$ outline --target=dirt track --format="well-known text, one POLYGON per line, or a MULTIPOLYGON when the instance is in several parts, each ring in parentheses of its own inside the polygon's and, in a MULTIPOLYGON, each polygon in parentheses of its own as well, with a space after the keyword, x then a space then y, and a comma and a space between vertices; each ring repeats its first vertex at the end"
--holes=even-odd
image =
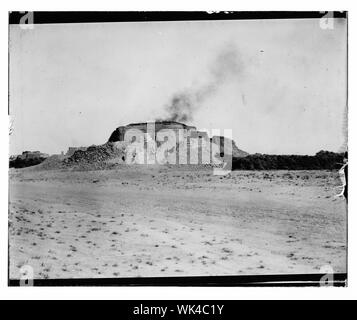
POLYGON ((10 278, 17 278, 22 265, 29 265, 34 268, 35 278, 110 277, 214 275, 293 273, 318 273, 321 266, 331 265, 335 272, 346 272, 346 207, 344 199, 334 196, 340 192, 338 174, 325 171, 270 171, 263 172, 235 171, 227 177, 213 176, 210 169, 190 170, 183 168, 133 166, 110 170, 81 172, 14 170, 10 171, 10 212, 9 216, 10 264, 10 278))

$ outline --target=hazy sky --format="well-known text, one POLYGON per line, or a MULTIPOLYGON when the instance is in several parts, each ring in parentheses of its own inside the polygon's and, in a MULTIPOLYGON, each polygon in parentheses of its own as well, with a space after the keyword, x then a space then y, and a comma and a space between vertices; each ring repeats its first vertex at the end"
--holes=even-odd
POLYGON ((113 130, 120 125, 168 117, 167 107, 174 96, 182 94, 201 98, 192 100, 192 120, 187 122, 201 129, 231 129, 238 147, 250 153, 295 154, 314 154, 320 150, 341 151, 345 143, 346 89, 346 20, 335 20, 334 29, 321 29, 318 19, 296 20, 162 22, 36 25, 33 29, 23 30, 17 25, 10 25, 10 110, 14 130, 10 139, 10 154, 18 154, 25 150, 38 150, 49 153, 59 153, 67 150, 69 146, 86 146, 105 143, 113 130))

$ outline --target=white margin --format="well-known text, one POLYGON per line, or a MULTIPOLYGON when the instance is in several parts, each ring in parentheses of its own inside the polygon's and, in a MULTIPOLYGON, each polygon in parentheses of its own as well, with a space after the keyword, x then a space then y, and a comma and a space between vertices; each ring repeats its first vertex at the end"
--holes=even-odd
POLYGON ((356 116, 356 90, 350 90, 356 85, 356 74, 352 71, 357 70, 354 60, 356 56, 356 45, 355 30, 357 30, 355 21, 356 17, 355 2, 342 0, 338 1, 324 0, 313 1, 302 0, 293 2, 281 1, 259 1, 251 0, 246 2, 230 1, 218 1, 208 0, 195 2, 191 0, 169 1, 141 1, 133 0, 129 2, 109 1, 84 1, 75 3, 71 0, 51 1, 39 0, 31 1, 17 0, 13 1, 3 0, 1 4, 1 72, 2 108, 0 120, 0 140, 2 153, 1 162, 1 180, 0 265, 0 299, 127 299, 131 300, 144 299, 286 299, 356 299, 357 283, 356 273, 357 268, 356 259, 357 254, 356 241, 357 230, 356 219, 357 212, 356 199, 353 195, 357 178, 355 167, 356 159, 355 140, 357 128, 355 124, 356 116), (125 11, 145 10, 158 11, 167 10, 171 11, 178 10, 184 11, 205 10, 215 11, 219 10, 252 11, 296 10, 305 11, 324 11, 348 10, 349 22, 349 159, 350 168, 349 175, 349 187, 350 201, 349 205, 348 264, 348 288, 212 288, 156 287, 136 287, 96 288, 92 287, 38 288, 23 287, 11 288, 7 287, 7 272, 8 180, 8 121, 7 117, 8 93, 8 14, 9 10, 18 11, 26 10, 31 11, 41 10, 46 11, 114 11, 118 10, 125 11))

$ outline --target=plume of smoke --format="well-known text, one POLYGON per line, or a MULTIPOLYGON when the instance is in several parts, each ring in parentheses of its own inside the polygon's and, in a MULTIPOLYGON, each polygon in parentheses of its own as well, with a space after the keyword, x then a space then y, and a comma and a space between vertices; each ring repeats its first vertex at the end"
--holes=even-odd
POLYGON ((216 94, 220 87, 230 79, 233 77, 238 76, 242 71, 242 64, 240 62, 238 53, 234 46, 228 46, 218 54, 209 69, 209 75, 206 82, 197 87, 184 90, 178 92, 173 95, 169 103, 165 106, 165 110, 168 115, 167 120, 185 122, 192 121, 195 111, 209 98, 216 94))

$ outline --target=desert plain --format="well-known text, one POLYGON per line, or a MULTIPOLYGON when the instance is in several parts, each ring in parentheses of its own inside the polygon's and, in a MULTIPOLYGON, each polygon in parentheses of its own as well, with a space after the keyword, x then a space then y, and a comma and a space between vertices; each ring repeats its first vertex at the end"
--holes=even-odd
POLYGON ((335 272, 346 272, 347 243, 347 212, 345 198, 337 196, 341 191, 341 181, 337 171, 234 171, 225 176, 214 176, 211 168, 184 166, 123 165, 111 170, 80 171, 61 170, 10 169, 9 196, 9 279, 19 279, 22 266, 32 266, 35 279, 192 276, 282 274, 320 273, 321 268, 328 266, 335 272))

